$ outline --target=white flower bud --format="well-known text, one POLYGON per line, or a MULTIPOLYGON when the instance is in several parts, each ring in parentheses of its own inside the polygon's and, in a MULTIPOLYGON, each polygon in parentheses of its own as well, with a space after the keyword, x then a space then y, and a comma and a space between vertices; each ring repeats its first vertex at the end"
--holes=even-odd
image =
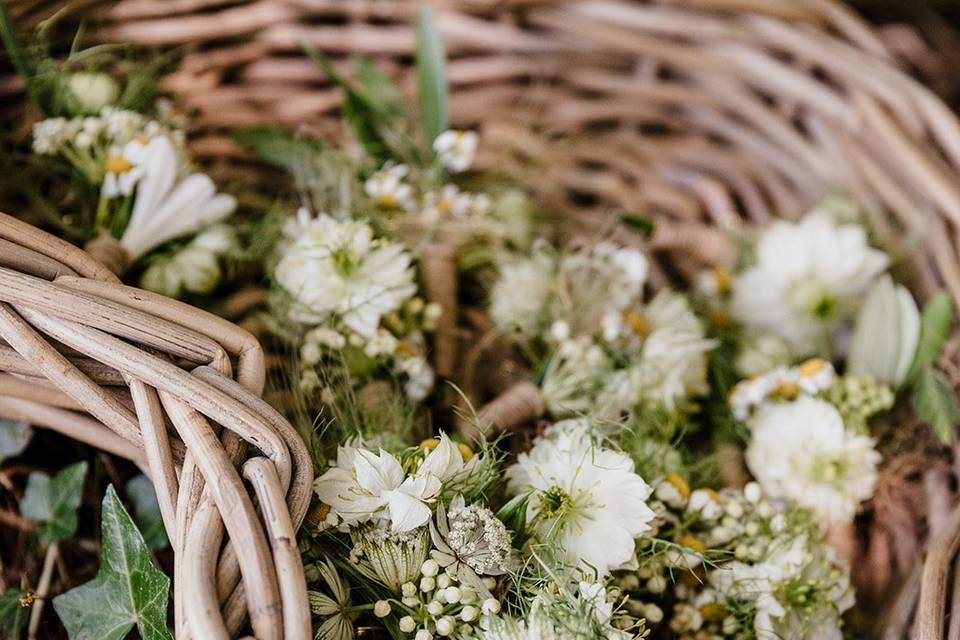
POLYGON ((415 640, 432 640, 433 636, 427 629, 421 629, 416 632, 415 636, 415 640))
POLYGON ((445 616, 436 621, 436 631, 439 636, 449 636, 454 632, 455 626, 455 622, 453 618, 449 616, 445 616))
POLYGON ((460 615, 461 619, 465 622, 471 622, 475 620, 479 617, 480 611, 476 606, 468 605, 461 610, 460 615))
POLYGON ((375 603, 373 611, 375 616, 379 618, 383 618, 391 614, 391 607, 388 601, 383 600, 379 600, 375 603))
POLYGON ((451 585, 451 580, 448 574, 444 574, 437 577, 437 584, 438 588, 445 589, 451 585))
POLYGON ((651 593, 658 594, 663 592, 667 586, 667 581, 665 577, 661 575, 656 575, 648 580, 646 586, 651 593))
POLYGON ((483 613, 488 615, 495 614, 499 612, 501 607, 500 603, 496 599, 491 598, 484 600, 481 606, 483 613))
POLYGON ((443 603, 437 600, 433 600, 427 604, 427 610, 430 615, 435 616, 441 614, 444 608, 443 603))
POLYGON ((448 586, 443 593, 445 601, 451 604, 455 604, 459 602, 461 597, 461 592, 459 588, 455 586, 448 586))
POLYGON ((117 100, 120 90, 118 85, 114 79, 105 73, 93 72, 78 72, 71 75, 68 81, 68 87, 80 110, 84 113, 93 114, 97 113, 104 107, 112 104, 117 100))
POLYGON ((643 612, 643 617, 649 622, 655 624, 660 623, 663 619, 664 615, 662 609, 655 604, 651 603, 645 606, 643 612))
POLYGON ((425 577, 420 580, 419 589, 423 592, 428 592, 433 591, 436 587, 436 582, 434 578, 430 577, 425 577))
POLYGON ((417 592, 417 587, 411 582, 405 582, 401 587, 401 592, 403 596, 408 597, 415 596, 417 592))
POLYGON ((437 562, 432 559, 427 559, 421 566, 421 574, 426 577, 433 577, 437 575, 439 571, 439 566, 437 562))
POLYGON ((744 487, 743 492, 746 499, 752 503, 757 503, 762 497, 762 491, 759 485, 755 482, 750 482, 744 487))
POLYGON ((412 632, 416 627, 416 623, 411 616, 403 616, 399 621, 399 626, 400 630, 406 633, 412 632))

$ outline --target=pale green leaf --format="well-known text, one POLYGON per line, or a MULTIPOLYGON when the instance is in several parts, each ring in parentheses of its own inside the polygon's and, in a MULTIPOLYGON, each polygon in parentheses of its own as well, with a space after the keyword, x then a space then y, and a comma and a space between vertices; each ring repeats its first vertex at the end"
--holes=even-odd
POLYGON ((27 520, 37 525, 39 541, 45 546, 69 538, 75 533, 77 526, 77 510, 81 503, 84 480, 87 472, 87 462, 80 462, 65 468, 52 478, 44 472, 34 472, 29 475, 24 495, 19 504, 21 515, 27 520))
POLYGON ((432 145, 437 136, 448 128, 448 89, 445 71, 445 54, 442 41, 436 29, 432 13, 428 6, 423 6, 418 16, 417 25, 416 63, 418 84, 418 94, 422 124, 428 143, 432 145))
POLYGON ((0 464, 7 459, 20 455, 28 446, 32 436, 32 430, 28 424, 24 422, 13 421, 0 418, 0 464))
POLYGON ((235 131, 233 135, 235 141, 239 144, 250 149, 262 159, 296 175, 305 166, 311 164, 316 155, 323 152, 325 145, 320 141, 304 137, 281 129, 269 127, 254 127, 235 131))
POLYGON ((953 306, 948 294, 941 292, 929 300, 924 307, 921 317, 921 326, 919 340, 909 375, 910 380, 919 373, 922 369, 933 364, 939 356, 948 337, 953 319, 953 306))
POLYGON ((30 610, 29 606, 23 606, 22 598, 26 593, 18 589, 9 589, 0 594, 0 640, 19 640, 23 629, 28 619, 30 610))
POLYGON ((159 503, 157 499, 154 486, 150 479, 142 473, 130 479, 125 488, 126 494, 133 504, 133 518, 147 545, 151 549, 161 549, 169 545, 165 530, 159 503))
POLYGON ((107 489, 102 505, 102 537, 101 564, 97 575, 93 580, 53 599, 54 608, 64 624, 71 640, 121 640, 136 625, 142 640, 173 640, 166 626, 170 579, 153 565, 146 544, 111 485, 107 489))
POLYGON ((960 406, 954 393, 949 384, 938 371, 928 365, 919 371, 913 385, 912 401, 914 409, 919 417, 928 424, 943 443, 948 444, 953 442, 955 435, 955 428, 960 420, 960 406))

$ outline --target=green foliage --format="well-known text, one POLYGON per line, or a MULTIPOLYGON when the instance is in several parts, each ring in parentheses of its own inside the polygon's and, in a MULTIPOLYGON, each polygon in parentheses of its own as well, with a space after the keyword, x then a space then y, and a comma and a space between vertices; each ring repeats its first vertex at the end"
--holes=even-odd
POLYGON ((144 540, 111 485, 107 489, 102 506, 102 545, 101 566, 95 579, 55 598, 52 603, 65 626, 71 640, 118 640, 125 638, 135 624, 143 640, 173 640, 166 626, 167 609, 170 579, 154 566, 144 540))
POLYGON ((124 492, 133 503, 134 509, 133 518, 149 549, 164 549, 168 544, 159 504, 156 495, 154 486, 150 479, 142 473, 128 480, 124 492))
POLYGON ((953 309, 951 300, 946 292, 941 292, 929 300, 922 312, 920 334, 916 352, 908 376, 910 380, 921 374, 923 369, 933 365, 940 354, 949 335, 953 317, 953 309))
POLYGON ((527 525, 527 513, 529 500, 532 494, 528 492, 516 496, 500 508, 496 515, 512 534, 512 543, 515 548, 521 548, 528 538, 527 525))
POLYGON ((0 463, 3 463, 6 459, 15 457, 21 454, 30 443, 32 436, 32 431, 30 427, 27 423, 9 420, 0 418, 0 463))
POLYGON ((448 106, 448 90, 445 72, 445 54, 443 44, 436 29, 432 13, 428 6, 424 5, 419 12, 416 28, 417 37, 416 54, 416 61, 421 121, 428 145, 441 133, 449 127, 448 106))
POLYGON ((69 538, 75 533, 77 526, 77 510, 81 504, 83 485, 87 470, 87 462, 80 462, 65 468, 52 478, 44 472, 34 472, 30 474, 24 495, 19 504, 20 511, 23 517, 37 525, 39 540, 44 546, 69 538))
POLYGON ((640 231, 645 238, 651 238, 656 228, 656 223, 653 217, 636 213, 625 213, 620 216, 621 222, 625 225, 631 227, 640 231))
POLYGON ((326 147, 321 141, 304 137, 278 128, 270 127, 254 127, 236 131, 233 135, 234 140, 239 144, 250 149, 262 159, 290 173, 295 175, 317 155, 323 152, 326 147))
POLYGON ((0 640, 19 640, 23 629, 28 619, 30 610, 29 606, 24 606, 24 597, 27 593, 19 589, 8 589, 0 594, 0 640))
POLYGON ((955 436, 955 427, 960 420, 960 405, 951 387, 942 374, 931 366, 924 366, 917 374, 912 390, 912 402, 914 409, 919 417, 930 425, 935 433, 944 444, 951 444, 955 436))

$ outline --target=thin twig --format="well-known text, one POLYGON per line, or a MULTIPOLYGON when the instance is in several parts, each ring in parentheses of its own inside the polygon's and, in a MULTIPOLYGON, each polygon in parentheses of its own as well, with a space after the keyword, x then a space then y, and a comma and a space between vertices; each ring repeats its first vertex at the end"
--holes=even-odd
POLYGON ((59 551, 58 543, 54 542, 48 546, 46 551, 43 568, 39 581, 37 591, 37 598, 32 608, 28 628, 28 640, 36 640, 39 626, 46 599, 48 597, 59 551))

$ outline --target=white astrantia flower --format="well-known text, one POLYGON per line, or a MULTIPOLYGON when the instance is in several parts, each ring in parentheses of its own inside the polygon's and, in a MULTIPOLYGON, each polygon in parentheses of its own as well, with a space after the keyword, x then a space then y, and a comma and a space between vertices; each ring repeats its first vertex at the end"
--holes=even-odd
POLYGON ((633 462, 625 454, 594 445, 587 434, 588 425, 582 420, 568 420, 555 425, 507 470, 508 491, 513 495, 533 491, 528 506, 528 520, 542 539, 556 541, 563 558, 572 565, 589 567, 603 576, 634 558, 635 539, 647 532, 655 515, 645 502, 653 490, 634 470, 633 462))
POLYGON ((392 531, 400 533, 412 530, 427 524, 432 512, 426 501, 432 500, 440 491, 442 481, 428 472, 414 477, 405 474, 398 460, 388 452, 382 450, 377 454, 362 448, 342 446, 338 449, 337 464, 315 480, 314 489, 321 501, 330 507, 330 518, 348 525, 380 520, 389 521, 392 531))
POLYGON ((298 236, 283 247, 274 275, 277 282, 294 300, 289 314, 293 320, 309 324, 333 325, 338 322, 363 338, 373 338, 383 315, 396 310, 416 293, 412 256, 401 244, 375 238, 372 227, 360 221, 339 221, 322 214, 315 219, 301 222, 298 236))
POLYGON ((119 241, 134 260, 159 245, 176 238, 194 233, 228 217, 236 209, 236 200, 231 196, 217 193, 212 180, 205 174, 197 173, 181 176, 182 165, 173 142, 166 136, 160 135, 150 140, 142 149, 142 157, 138 166, 142 168, 143 175, 137 184, 135 200, 129 222, 119 241))
POLYGON ((763 405, 748 423, 751 430, 751 438, 745 454, 747 465, 767 495, 775 499, 791 499, 813 511, 823 526, 851 522, 858 510, 860 503, 872 496, 877 478, 877 469, 881 456, 875 449, 873 439, 847 430, 837 409, 827 402, 808 396, 801 396, 791 402, 779 402, 763 405))
POLYGON ((735 278, 731 308, 736 318, 750 328, 774 333, 788 340, 796 355, 807 355, 825 349, 835 348, 835 333, 856 311, 863 296, 888 265, 887 255, 869 246, 864 228, 854 224, 836 224, 825 215, 813 212, 797 223, 777 221, 761 235, 756 247, 756 263, 735 278))
POLYGON ((366 193, 381 209, 411 211, 415 209, 416 205, 413 186, 405 180, 409 174, 409 166, 402 164, 387 164, 365 181, 364 188, 366 193))
POLYGON ((473 164, 479 141, 478 135, 472 131, 447 130, 438 135, 433 144, 433 148, 437 155, 449 172, 457 173, 467 170, 473 164))

